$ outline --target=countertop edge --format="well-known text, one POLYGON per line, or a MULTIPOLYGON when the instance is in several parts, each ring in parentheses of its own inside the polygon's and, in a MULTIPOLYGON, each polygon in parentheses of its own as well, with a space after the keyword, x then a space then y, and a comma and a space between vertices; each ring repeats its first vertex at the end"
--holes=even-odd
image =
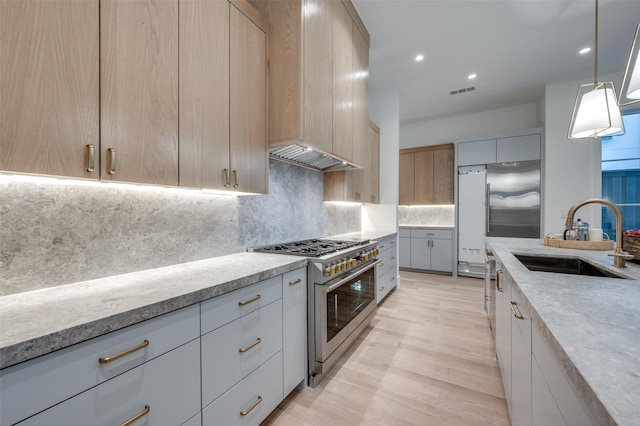
MULTIPOLYGON (((146 304, 142 304, 134 308, 119 312, 75 325, 4 346, 0 348, 0 370, 4 369, 56 351, 127 327, 227 293, 291 271, 306 266, 309 261, 305 258, 296 258, 272 268, 268 268, 223 282, 216 283, 210 286, 146 304)), ((260 253, 252 255, 262 256, 260 253)), ((278 256, 284 260, 283 256, 278 256)))

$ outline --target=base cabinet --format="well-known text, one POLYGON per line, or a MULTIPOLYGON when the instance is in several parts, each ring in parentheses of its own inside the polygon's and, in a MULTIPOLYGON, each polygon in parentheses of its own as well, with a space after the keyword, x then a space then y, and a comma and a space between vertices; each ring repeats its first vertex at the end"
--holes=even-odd
POLYGON ((181 425, 200 411, 200 397, 199 340, 194 340, 155 359, 49 409, 18 424, 21 425, 59 425, 68 424, 106 426, 125 423, 138 415, 149 424, 181 425))
POLYGON ((505 397, 511 417, 513 418, 511 411, 512 410, 511 389, 511 346, 512 342, 511 327, 511 311, 509 303, 511 299, 511 284, 510 280, 506 279, 504 267, 501 262, 496 261, 496 278, 495 282, 496 288, 496 354, 498 361, 504 389, 505 397))
POLYGON ((453 232, 449 230, 416 228, 409 229, 409 238, 406 237, 406 230, 401 230, 400 239, 400 267, 405 268, 420 270, 451 273, 453 269, 452 261, 453 257, 452 253, 453 245, 453 232))
POLYGON ((532 359, 532 376, 531 391, 532 413, 531 424, 534 426, 562 426, 566 425, 561 413, 545 380, 537 361, 534 356, 532 359))
POLYGON ((378 304, 397 286, 397 274, 398 270, 397 255, 397 237, 394 235, 393 237, 385 238, 379 240, 378 249, 381 251, 379 257, 381 261, 377 268, 377 284, 378 288, 376 294, 376 300, 378 304))

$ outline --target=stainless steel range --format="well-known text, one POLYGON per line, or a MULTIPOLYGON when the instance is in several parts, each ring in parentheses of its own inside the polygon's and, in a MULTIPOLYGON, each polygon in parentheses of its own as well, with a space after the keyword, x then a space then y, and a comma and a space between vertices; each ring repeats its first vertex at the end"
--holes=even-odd
POLYGON ((377 242, 368 240, 361 241, 351 240, 312 239, 253 249, 252 251, 304 256, 309 260, 308 273, 308 385, 314 387, 370 323, 376 309, 375 291, 376 287, 376 268, 379 262, 377 242))

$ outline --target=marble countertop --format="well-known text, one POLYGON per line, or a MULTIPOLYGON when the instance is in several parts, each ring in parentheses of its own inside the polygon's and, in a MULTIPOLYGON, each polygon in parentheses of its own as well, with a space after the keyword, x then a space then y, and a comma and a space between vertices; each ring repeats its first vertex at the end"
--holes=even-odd
POLYGON ((540 240, 505 238, 488 238, 486 242, 511 276, 531 311, 533 324, 538 327, 590 409, 595 425, 636 425, 640 414, 638 401, 640 387, 640 265, 628 263, 625 269, 613 268, 613 258, 608 256, 609 251, 576 250, 547 247, 540 240), (621 274, 630 279, 606 278, 530 271, 516 259, 512 253, 578 257, 590 261, 615 273, 621 274))
POLYGON ((255 283, 307 265, 307 259, 295 256, 255 253, 239 253, 230 255, 76 283, 0 297, 0 369, 4 368, 107 333, 255 283))
POLYGON ((337 235, 333 235, 327 238, 342 240, 354 240, 358 241, 365 240, 378 240, 397 235, 396 231, 370 231, 368 232, 362 231, 361 231, 337 235))
POLYGON ((403 224, 398 226, 401 228, 414 228, 435 229, 455 229, 455 225, 426 225, 412 224, 414 225, 408 224, 403 224))

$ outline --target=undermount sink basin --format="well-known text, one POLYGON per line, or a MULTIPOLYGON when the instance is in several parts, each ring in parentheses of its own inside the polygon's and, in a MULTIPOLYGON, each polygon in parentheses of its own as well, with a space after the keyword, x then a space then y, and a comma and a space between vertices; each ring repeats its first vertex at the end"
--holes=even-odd
POLYGON ((568 274, 594 276, 599 277, 619 278, 626 279, 626 277, 613 273, 582 259, 571 257, 561 257, 545 256, 529 255, 513 254, 525 267, 531 271, 547 272, 568 274))

